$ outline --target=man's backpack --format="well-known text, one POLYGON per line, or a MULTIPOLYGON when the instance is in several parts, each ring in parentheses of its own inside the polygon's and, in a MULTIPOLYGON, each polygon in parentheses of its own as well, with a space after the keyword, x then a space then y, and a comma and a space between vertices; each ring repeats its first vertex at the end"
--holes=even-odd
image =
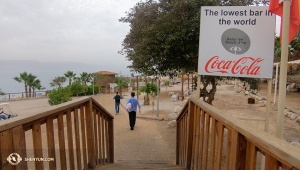
POLYGON ((118 95, 116 95, 115 98, 115 102, 120 102, 121 97, 118 95))

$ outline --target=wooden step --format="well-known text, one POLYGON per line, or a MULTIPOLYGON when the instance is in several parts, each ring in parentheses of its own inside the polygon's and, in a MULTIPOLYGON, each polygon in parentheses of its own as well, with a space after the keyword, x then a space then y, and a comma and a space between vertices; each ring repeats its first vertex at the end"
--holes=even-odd
POLYGON ((142 169, 146 169, 169 170, 185 170, 185 168, 181 166, 177 165, 174 164, 176 163, 170 162, 155 161, 147 160, 119 160, 115 162, 115 163, 103 165, 100 165, 95 168, 95 170, 128 170, 135 169, 133 170, 142 169))

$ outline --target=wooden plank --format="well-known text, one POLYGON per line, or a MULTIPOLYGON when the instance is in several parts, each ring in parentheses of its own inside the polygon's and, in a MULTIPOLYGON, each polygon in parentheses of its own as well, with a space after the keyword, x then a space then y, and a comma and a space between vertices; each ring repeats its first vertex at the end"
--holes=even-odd
POLYGON ((257 151, 256 146, 252 143, 248 141, 247 140, 246 156, 246 165, 247 169, 251 170, 255 170, 256 168, 256 167, 257 151))
POLYGON ((203 161, 203 152, 204 136, 204 130, 205 118, 205 114, 203 110, 201 108, 199 113, 201 117, 200 120, 200 136, 199 140, 200 138, 199 145, 199 167, 202 167, 203 161))
POLYGON ((47 139, 48 158, 54 158, 54 161, 48 161, 49 165, 49 169, 52 170, 58 169, 56 167, 56 161, 55 146, 54 131, 53 122, 53 118, 48 118, 46 122, 47 139))
POLYGON ((98 121, 97 116, 97 112, 95 108, 93 108, 93 115, 94 119, 93 117, 94 123, 94 140, 95 160, 96 164, 98 164, 98 160, 99 156, 98 153, 99 155, 98 148, 98 140, 99 142, 98 137, 98 135, 97 130, 98 130, 97 126, 98 124, 97 119, 98 121))
MULTIPOLYGON (((27 157, 26 154, 26 147, 25 132, 22 126, 21 125, 12 129, 12 136, 14 152, 19 154, 21 158, 23 158, 27 157)), ((19 161, 21 162, 16 165, 15 164, 15 169, 18 170, 28 169, 28 166, 26 161, 19 161)))
POLYGON ((88 169, 87 159, 87 155, 86 150, 87 150, 86 143, 86 139, 85 120, 86 122, 85 116, 85 112, 84 105, 81 105, 80 108, 80 113, 81 129, 81 135, 82 143, 83 159, 83 165, 84 169, 88 169))
MULTIPOLYGON (((14 169, 14 165, 11 165, 8 161, 7 159, 10 154, 14 153, 12 142, 12 132, 10 129, 0 133, 0 142, 1 150, 0 148, 1 156, 1 164, 0 169, 5 170, 12 170, 14 169)), ((16 163, 18 162, 13 162, 16 163)))
POLYGON ((186 162, 186 169, 191 169, 191 162, 192 162, 191 158, 193 147, 193 142, 194 124, 195 112, 194 108, 194 104, 190 101, 189 102, 189 107, 187 122, 187 140, 186 145, 187 145, 186 162))
POLYGON ((106 138, 106 147, 107 159, 107 163, 111 163, 109 162, 110 158, 110 154, 109 149, 110 148, 109 137, 108 130, 109 132, 108 127, 108 121, 107 117, 105 117, 105 121, 106 135, 105 140, 106 138))
POLYGON ((238 135, 238 139, 237 154, 236 154, 237 156, 236 169, 245 169, 246 163, 246 153, 247 141, 243 135, 239 134, 238 135))
POLYGON ((231 147, 230 149, 231 145, 230 143, 231 139, 230 140, 231 136, 231 130, 227 129, 227 134, 226 149, 226 157, 225 166, 225 170, 229 170, 228 167, 229 169, 230 157, 230 151, 231 147))
POLYGON ((67 131, 68 145, 69 161, 69 166, 70 168, 68 169, 75 169, 74 155, 73 140, 72 123, 71 110, 68 110, 66 115, 67 131))
POLYGON ((200 117, 201 117, 199 113, 200 108, 195 105, 194 104, 194 109, 196 112, 195 117, 194 121, 195 119, 195 128, 194 132, 195 134, 194 139, 195 143, 194 145, 195 147, 194 152, 195 150, 194 155, 195 155, 194 158, 194 165, 193 169, 199 169, 198 165, 199 155, 199 148, 200 128, 199 129, 200 123, 200 117))
POLYGON ((102 116, 102 123, 101 121, 102 127, 102 132, 101 130, 102 135, 101 139, 102 145, 102 151, 103 149, 102 154, 102 158, 104 163, 106 163, 106 159, 107 161, 105 151, 106 150, 105 147, 105 119, 103 114, 102 116))
POLYGON ((78 109, 80 108, 76 107, 75 106, 74 113, 74 122, 75 136, 76 152, 77 170, 78 169, 82 169, 81 158, 80 140, 79 127, 78 109))
POLYGON ((87 135, 86 137, 87 141, 88 157, 88 168, 92 169, 95 168, 96 164, 95 159, 94 140, 94 126, 92 108, 92 100, 91 100, 86 103, 85 111, 86 121, 86 131, 87 135))
POLYGON ((205 123, 204 138, 203 153, 203 164, 202 169, 207 169, 208 155, 208 146, 209 138, 210 122, 210 116, 209 114, 204 112, 205 114, 205 123))
MULTIPOLYGON (((191 165, 191 169, 195 169, 197 168, 196 163, 197 165, 197 157, 198 155, 196 154, 197 152, 196 153, 197 149, 197 128, 198 130, 197 125, 198 125, 197 122, 197 111, 194 115, 193 132, 193 141, 192 148, 195 148, 193 149, 192 150, 191 165)), ((196 112, 197 107, 196 109, 196 105, 193 105, 193 108, 196 112)))
POLYGON ((98 160, 99 158, 99 164, 104 164, 103 153, 102 155, 103 150, 102 143, 102 116, 101 112, 98 112, 99 116, 98 117, 98 132, 99 140, 98 145, 99 151, 99 155, 98 160))
POLYGON ((109 141, 109 153, 110 157, 109 159, 109 163, 114 163, 114 121, 113 119, 109 119, 108 121, 108 125, 109 141))
MULTIPOLYGON (((41 131, 41 127, 40 123, 37 123, 33 125, 32 130, 33 147, 34 151, 34 157, 37 158, 43 158, 43 153, 42 148, 43 150, 42 143, 41 131)), ((44 166, 42 161, 37 161, 33 162, 35 163, 35 169, 44 169, 44 166)))
POLYGON ((238 149, 239 149, 238 146, 238 132, 232 129, 233 130, 229 130, 230 132, 230 139, 228 134, 228 138, 231 140, 228 140, 227 147, 228 155, 226 155, 230 157, 231 158, 227 161, 229 162, 228 168, 226 167, 228 170, 232 170, 237 169, 237 165, 238 157, 237 159, 238 155, 237 157, 238 149))
POLYGON ((181 118, 180 125, 180 129, 179 144, 179 155, 180 153, 179 160, 179 165, 183 165, 182 158, 183 153, 182 155, 183 152, 183 144, 182 143, 183 139, 182 135, 183 137, 182 131, 183 133, 183 127, 182 129, 183 125, 183 122, 181 118))
POLYGON ((76 154, 76 159, 77 169, 82 169, 81 158, 80 142, 79 126, 78 113, 78 107, 75 107, 74 112, 74 124, 75 134, 75 138, 76 154))
POLYGON ((279 163, 275 158, 268 154, 265 154, 265 170, 279 170, 279 163))
POLYGON ((183 131, 184 129, 183 134, 184 134, 183 139, 183 146, 184 144, 183 151, 183 155, 184 153, 183 157, 183 161, 186 168, 187 168, 187 158, 186 160, 187 156, 187 146, 188 148, 187 141, 187 131, 188 123, 187 125, 188 119, 187 120, 188 116, 188 115, 187 113, 184 117, 184 124, 183 128, 184 126, 183 131))
POLYGON ((220 122, 218 122, 218 135, 217 133, 218 137, 217 148, 216 163, 216 170, 220 170, 221 169, 222 159, 222 149, 224 134, 224 127, 222 123, 220 122))
POLYGON ((60 113, 57 118, 58 133, 59 145, 60 162, 61 169, 67 169, 66 153, 65 146, 65 141, 64 130, 63 113, 60 113))
POLYGON ((180 147, 180 127, 181 129, 180 122, 182 121, 178 122, 177 120, 176 125, 176 165, 179 165, 180 160, 179 162, 180 147))
POLYGON ((214 160, 215 156, 215 152, 216 138, 216 122, 215 118, 212 117, 211 135, 210 146, 210 167, 209 165, 210 170, 214 170, 214 165, 215 161, 214 160))

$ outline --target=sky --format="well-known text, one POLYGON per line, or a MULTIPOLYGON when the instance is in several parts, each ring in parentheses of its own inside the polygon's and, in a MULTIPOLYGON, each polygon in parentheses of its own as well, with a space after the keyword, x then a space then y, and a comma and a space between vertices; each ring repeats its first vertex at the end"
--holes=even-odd
POLYGON ((32 60, 42 62, 75 62, 111 66, 111 71, 129 73, 127 67, 130 63, 126 60, 124 55, 117 54, 122 48, 121 43, 130 29, 129 24, 122 23, 117 20, 122 17, 126 16, 125 12, 130 10, 140 0, 73 0, 69 1, 61 0, 1 0, 0 7, 0 60, 32 60))
MULTIPOLYGON (((63 73, 69 70, 76 72, 78 76, 84 71, 89 73, 104 70, 123 74, 124 75, 130 75, 130 71, 127 67, 131 63, 125 59, 125 55, 117 54, 122 48, 123 40, 130 30, 129 24, 119 22, 119 19, 126 16, 126 12, 130 10, 139 0, 45 0, 0 0, 0 64, 4 64, 0 67, 0 89, 6 92, 22 91, 24 86, 11 79, 24 71, 37 75, 42 82, 42 86, 49 88, 49 83, 55 76, 63 76, 63 73), (57 65, 57 63, 65 63, 65 69, 61 69, 62 65, 57 65), (45 67, 48 64, 54 67, 45 67), (8 64, 5 68, 2 66, 8 64), (16 61, 16 63, 9 62, 16 61), (74 64, 67 64, 70 62, 74 64)), ((279 32, 278 25, 275 32, 279 32)), ((280 21, 279 17, 276 21, 280 21)))
POLYGON ((126 16, 125 12, 134 6, 139 0, 75 0, 70 1, 60 0, 1 0, 0 7, 0 58, 12 60, 33 60, 45 62, 80 62, 93 64, 102 63, 121 69, 119 71, 126 70, 126 66, 131 63, 125 60, 125 56, 116 53, 122 49, 121 43, 125 36, 129 31, 129 25, 118 21, 122 17, 126 16))

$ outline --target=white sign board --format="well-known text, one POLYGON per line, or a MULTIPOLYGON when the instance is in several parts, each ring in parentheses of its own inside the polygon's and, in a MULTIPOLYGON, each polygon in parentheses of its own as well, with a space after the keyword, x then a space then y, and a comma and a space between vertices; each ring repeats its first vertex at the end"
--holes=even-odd
POLYGON ((275 15, 268 12, 268 6, 215 6, 211 7, 207 6, 202 6, 201 9, 200 32, 199 56, 198 69, 199 75, 208 75, 223 76, 242 77, 265 78, 272 78, 273 61, 274 51, 275 25, 275 15))

